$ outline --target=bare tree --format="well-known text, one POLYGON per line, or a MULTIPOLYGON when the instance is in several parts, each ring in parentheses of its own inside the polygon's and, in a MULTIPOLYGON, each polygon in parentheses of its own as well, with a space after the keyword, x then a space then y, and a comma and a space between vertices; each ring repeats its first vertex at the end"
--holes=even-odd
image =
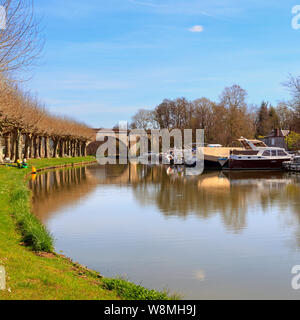
POLYGON ((25 93, 20 90, 16 84, 13 85, 8 81, 0 77, 0 162, 1 160, 1 143, 5 140, 5 156, 13 160, 32 157, 38 158, 43 157, 73 156, 86 155, 86 150, 87 142, 91 140, 94 135, 93 131, 84 124, 76 122, 70 119, 58 117, 49 114, 43 105, 35 98, 30 95, 30 93, 25 93), (52 150, 50 153, 50 146, 52 150))
POLYGON ((228 145, 238 138, 239 138, 243 135, 250 137, 254 135, 253 131, 254 125, 252 127, 252 122, 248 121, 251 119, 248 112, 246 100, 247 94, 246 90, 237 85, 233 85, 233 86, 225 88, 220 97, 220 106, 226 109, 225 121, 226 125, 224 129, 224 134, 226 137, 225 143, 228 145))
POLYGON ((300 76, 296 77, 291 76, 290 74, 288 81, 286 81, 283 85, 288 88, 288 89, 292 95, 292 100, 290 104, 293 109, 293 118, 294 116, 293 126, 295 130, 300 131, 300 76))
POLYGON ((287 81, 282 84, 289 90, 292 95, 294 102, 298 102, 296 103, 300 104, 300 76, 296 77, 290 75, 287 81))
POLYGON ((38 56, 43 46, 43 41, 41 41, 39 27, 39 22, 34 11, 33 0, 0 0, 0 6, 4 6, 6 13, 6 28, 0 30, 0 73, 5 73, 7 74, 13 71, 18 71, 31 65, 38 56))
POLYGON ((131 125, 132 128, 139 129, 149 130, 152 129, 157 129, 159 126, 155 118, 154 112, 151 110, 140 109, 134 116, 133 119, 132 117, 133 122, 131 125))
POLYGON ((205 139, 206 141, 210 141, 212 140, 214 135, 213 134, 212 129, 214 125, 214 111, 215 103, 204 97, 203 98, 195 100, 193 103, 193 116, 191 125, 192 129, 205 129, 205 139))
POLYGON ((290 104, 282 101, 277 105, 276 111, 278 115, 280 123, 280 128, 285 129, 292 129, 294 124, 294 116, 293 111, 291 108, 290 104))

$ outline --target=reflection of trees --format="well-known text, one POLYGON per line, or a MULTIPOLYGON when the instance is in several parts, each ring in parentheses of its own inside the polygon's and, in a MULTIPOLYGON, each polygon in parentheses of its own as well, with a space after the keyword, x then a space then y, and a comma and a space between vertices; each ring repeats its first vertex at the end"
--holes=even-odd
POLYGON ((281 214, 285 224, 298 227, 296 237, 300 248, 300 177, 290 175, 280 172, 221 172, 206 173, 200 176, 185 176, 184 170, 168 169, 162 166, 124 165, 115 165, 111 166, 92 166, 51 171, 37 176, 35 181, 30 182, 33 193, 33 210, 43 220, 47 220, 52 213, 62 206, 72 204, 91 192, 98 185, 105 185, 130 186, 137 201, 143 206, 154 205, 166 216, 178 216, 184 218, 191 214, 206 219, 215 216, 220 215, 226 228, 235 232, 241 232, 247 225, 247 213, 252 207, 255 211, 259 206, 265 211, 275 207, 280 209, 283 213, 292 212, 293 216, 281 214))
POLYGON ((80 200, 86 195, 93 191, 97 184, 97 181, 93 175, 91 175, 86 167, 77 167, 75 168, 63 169, 45 172, 34 177, 29 183, 31 189, 33 194, 32 204, 33 212, 38 216, 40 220, 44 222, 49 219, 51 215, 57 211, 61 207, 71 204, 73 204, 80 200))
MULTIPOLYGON (((299 185, 295 184, 293 180, 281 172, 228 172, 222 173, 218 172, 206 173, 200 176, 193 176, 189 177, 184 175, 184 170, 168 170, 163 166, 152 166, 133 165, 129 166, 111 166, 106 168, 106 173, 101 181, 104 184, 132 185, 135 197, 140 204, 146 206, 155 204, 165 216, 180 216, 184 218, 190 214, 194 214, 205 219, 220 213, 225 226, 229 229, 239 232, 245 228, 247 224, 246 219, 246 214, 250 207, 254 207, 260 205, 262 209, 266 209, 271 205, 284 206, 283 210, 287 210, 287 198, 290 208, 294 202, 298 204, 299 194, 299 185)), ((300 223, 300 210, 296 204, 291 210, 296 213, 300 223)))
POLYGON ((168 176, 164 167, 153 167, 145 180, 149 180, 149 177, 155 177, 152 184, 149 184, 149 181, 144 181, 140 184, 133 185, 134 193, 137 199, 141 204, 152 203, 156 204, 164 215, 169 216, 178 216, 185 217, 191 214, 195 214, 202 218, 206 219, 216 214, 217 212, 222 214, 222 218, 226 226, 237 231, 243 229, 246 223, 245 220, 246 209, 245 205, 247 189, 240 192, 232 192, 232 190, 229 179, 217 173, 203 174, 205 175, 194 177, 186 177, 182 175, 168 176), (156 177, 162 177, 161 181, 157 181, 156 177))
POLYGON ((300 177, 295 175, 285 187, 281 188, 273 188, 270 192, 269 197, 265 196, 264 199, 265 205, 276 205, 280 207, 281 213, 281 218, 284 219, 284 224, 293 227, 297 228, 295 233, 296 237, 296 246, 300 247, 300 190, 300 177), (286 214, 287 212, 291 212, 293 215, 292 217, 286 214))

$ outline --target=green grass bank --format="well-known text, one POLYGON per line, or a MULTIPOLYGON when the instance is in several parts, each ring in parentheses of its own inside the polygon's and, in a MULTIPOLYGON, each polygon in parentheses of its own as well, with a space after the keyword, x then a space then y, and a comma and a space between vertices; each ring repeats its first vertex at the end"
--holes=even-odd
POLYGON ((133 300, 169 300, 167 293, 150 290, 121 279, 105 279, 98 273, 73 262, 69 259, 53 252, 54 242, 52 237, 47 230, 31 212, 30 208, 31 194, 27 186, 26 176, 31 173, 31 165, 38 170, 55 167, 75 165, 96 161, 93 157, 79 158, 47 159, 29 161, 29 169, 22 170, 12 167, 0 166, 0 266, 4 266, 6 271, 6 290, 0 292, 0 300, 116 300, 120 299, 133 300))

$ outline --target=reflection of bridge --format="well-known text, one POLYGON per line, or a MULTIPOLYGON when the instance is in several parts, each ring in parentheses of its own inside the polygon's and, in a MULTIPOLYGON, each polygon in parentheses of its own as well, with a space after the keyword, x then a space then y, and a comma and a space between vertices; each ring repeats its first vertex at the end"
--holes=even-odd
POLYGON ((105 166, 101 167, 101 169, 97 166, 91 166, 87 168, 87 172, 88 172, 97 179, 98 183, 102 185, 104 184, 108 185, 112 184, 125 185, 132 184, 136 184, 140 182, 141 178, 144 174, 144 168, 135 164, 127 165, 105 166))

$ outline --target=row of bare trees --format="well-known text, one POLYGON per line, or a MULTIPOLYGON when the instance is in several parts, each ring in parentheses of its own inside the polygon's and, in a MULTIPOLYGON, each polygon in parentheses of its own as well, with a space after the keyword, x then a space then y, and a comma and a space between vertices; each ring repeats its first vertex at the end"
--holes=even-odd
POLYGON ((61 157, 86 156, 86 149, 88 142, 93 138, 93 133, 91 129, 85 125, 74 121, 49 114, 44 108, 40 106, 39 102, 28 94, 22 92, 17 86, 12 84, 3 78, 0 78, 0 162, 7 158, 14 161, 19 159, 61 157))
POLYGON ((15 161, 19 159, 38 158, 86 156, 86 146, 93 136, 92 130, 85 125, 74 121, 49 114, 41 104, 28 93, 22 92, 16 84, 19 79, 18 72, 26 70, 39 55, 43 46, 40 29, 40 24, 34 10, 33 0, 0 0, 0 5, 2 9, 2 28, 0 28, 0 163, 6 158, 15 161))

